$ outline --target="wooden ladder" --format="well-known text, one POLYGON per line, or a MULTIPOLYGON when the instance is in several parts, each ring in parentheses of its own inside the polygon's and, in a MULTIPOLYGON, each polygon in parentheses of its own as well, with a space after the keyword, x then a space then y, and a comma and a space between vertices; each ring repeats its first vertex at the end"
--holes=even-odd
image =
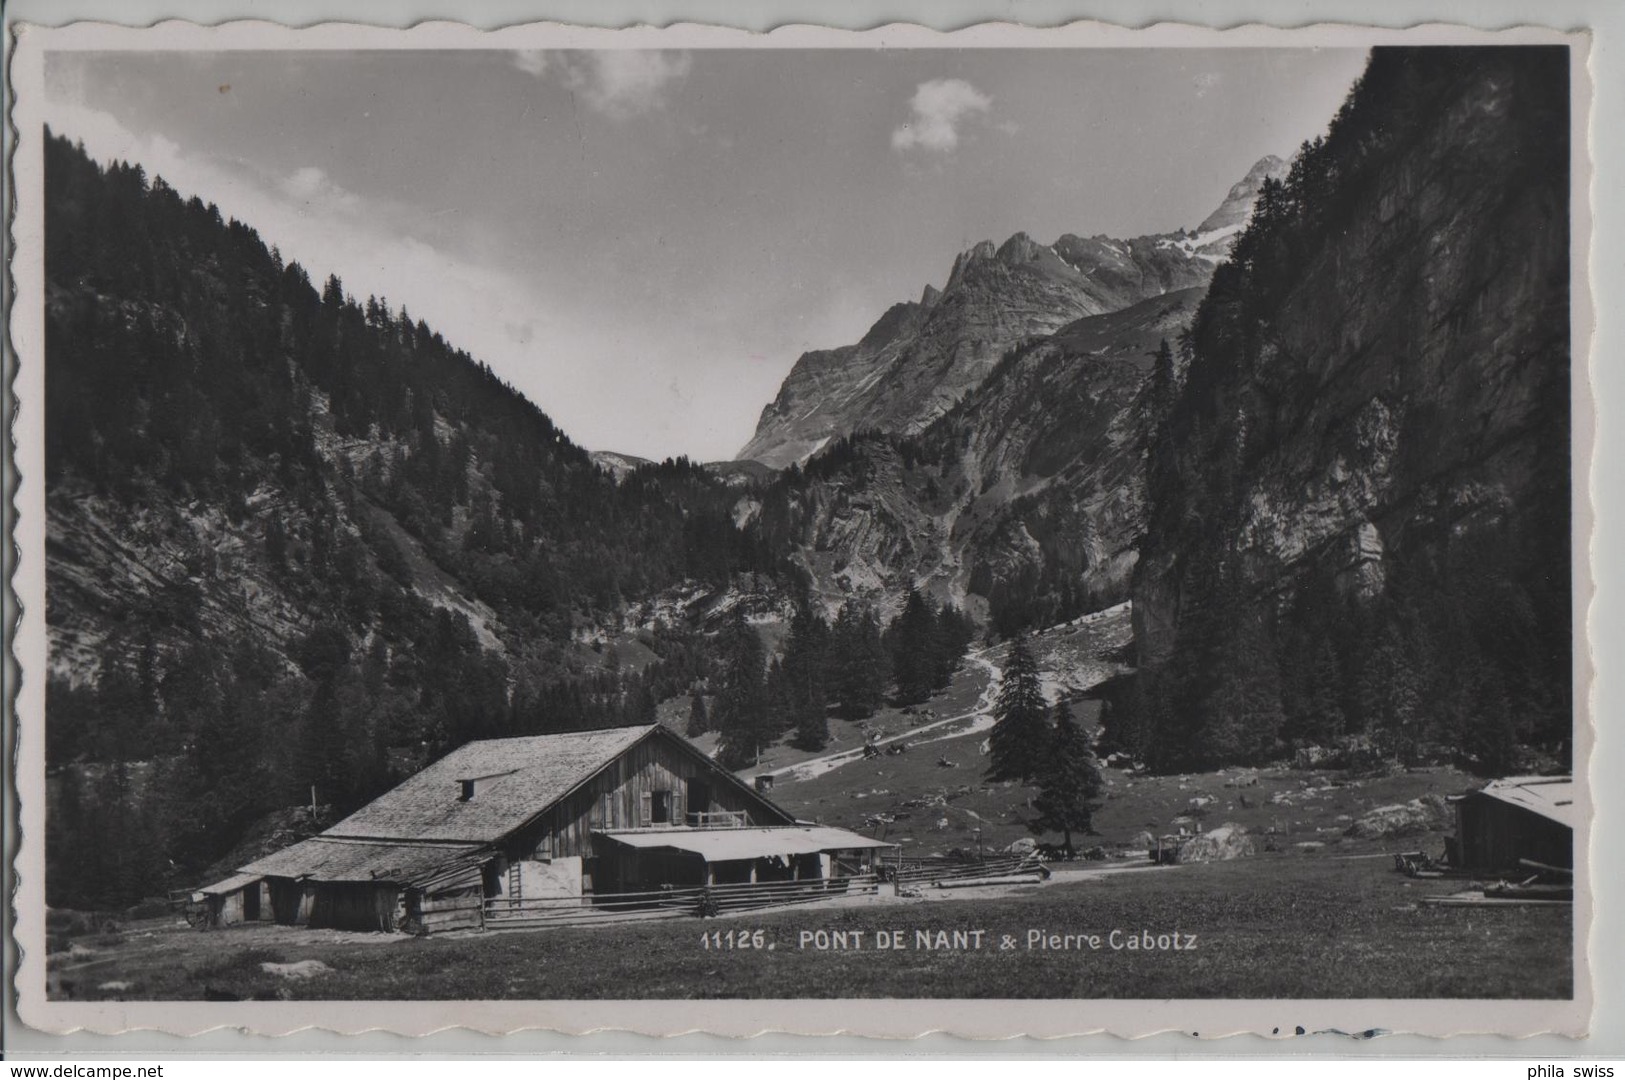
POLYGON ((507 897, 510 907, 515 908, 519 906, 521 883, 520 863, 516 860, 508 867, 507 888, 507 897))

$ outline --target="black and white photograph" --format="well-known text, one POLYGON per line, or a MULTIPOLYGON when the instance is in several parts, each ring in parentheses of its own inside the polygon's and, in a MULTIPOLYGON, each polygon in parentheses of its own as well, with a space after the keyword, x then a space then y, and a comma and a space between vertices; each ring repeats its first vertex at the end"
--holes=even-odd
POLYGON ((1384 1030, 1582 1033, 1589 1021, 1587 538, 1586 39, 1552 32, 1029 31, 736 34, 720 31, 223 26, 77 26, 17 35, 19 603, 18 785, 23 790, 20 990, 30 1024, 91 1029, 326 1026, 592 1029, 608 1017, 634 1030, 1081 1031, 1284 1031, 1300 1016, 1347 1015, 1384 1030))

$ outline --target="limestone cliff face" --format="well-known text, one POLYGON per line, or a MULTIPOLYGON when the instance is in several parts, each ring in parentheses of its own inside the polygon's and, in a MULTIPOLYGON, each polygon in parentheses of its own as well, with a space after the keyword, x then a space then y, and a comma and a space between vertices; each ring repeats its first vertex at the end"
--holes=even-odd
POLYGON ((929 285, 920 303, 899 303, 888 310, 858 344, 804 353, 785 380, 774 401, 764 408, 755 437, 738 454, 739 460, 754 460, 777 469, 808 458, 827 443, 832 435, 850 430, 847 419, 858 412, 880 378, 898 359, 941 295, 929 285))
POLYGON ((1077 605, 1103 606, 1126 598, 1144 521, 1145 386, 1158 342, 1175 338, 1194 312, 1203 290, 1187 288, 1114 313, 1081 319, 1016 351, 961 402, 916 436, 867 435, 833 446, 773 492, 763 516, 784 525, 817 590, 832 608, 848 595, 864 595, 886 611, 904 590, 915 585, 984 617, 990 600, 1018 588, 1026 598, 1059 607, 1062 590, 1077 605))
POLYGON ((1345 594, 1376 596, 1397 553, 1445 560, 1472 535, 1504 537, 1512 575, 1552 575, 1563 594, 1567 577, 1569 367, 1566 55, 1487 49, 1378 53, 1346 116, 1273 209, 1272 225, 1238 241, 1235 264, 1220 270, 1195 325, 1195 355, 1153 466, 1151 514, 1134 587, 1136 634, 1143 662, 1156 666, 1175 650, 1192 600, 1223 574, 1253 597, 1283 601, 1311 574, 1331 577, 1345 594))
POLYGON ((1125 599, 1145 524, 1146 391, 1154 353, 1162 340, 1175 340, 1194 312, 1203 292, 1194 288, 1171 293, 1110 314, 1080 320, 1002 364, 977 393, 933 427, 930 434, 946 450, 959 446, 960 466, 978 491, 956 520, 953 534, 968 592, 989 598, 1024 589, 1033 601, 1058 600, 1063 591, 1082 607, 1103 607, 1125 599))
POLYGON ((981 385, 1012 346, 1052 333, 1081 318, 1110 313, 1181 290, 1205 286, 1249 211, 1263 177, 1280 173, 1280 160, 1271 156, 1256 164, 1209 219, 1225 223, 1214 228, 1126 240, 1066 235, 1046 246, 1019 232, 999 246, 985 240, 958 255, 942 290, 927 286, 920 300, 892 306, 858 344, 804 354, 791 370, 774 401, 763 409, 755 435, 738 455, 776 467, 807 460, 832 438, 861 431, 918 433, 981 385))

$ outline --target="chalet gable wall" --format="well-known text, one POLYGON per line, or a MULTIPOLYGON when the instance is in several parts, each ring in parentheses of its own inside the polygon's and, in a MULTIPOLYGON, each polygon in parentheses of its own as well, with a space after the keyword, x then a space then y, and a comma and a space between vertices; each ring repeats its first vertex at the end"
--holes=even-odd
POLYGON ((759 795, 697 751, 660 730, 631 747, 533 821, 508 837, 500 847, 509 860, 594 855, 591 835, 594 831, 684 825, 690 812, 744 812, 750 825, 793 825, 793 817, 759 795), (660 792, 669 793, 668 821, 656 824, 655 797, 660 792), (704 806, 695 800, 703 796, 704 806))

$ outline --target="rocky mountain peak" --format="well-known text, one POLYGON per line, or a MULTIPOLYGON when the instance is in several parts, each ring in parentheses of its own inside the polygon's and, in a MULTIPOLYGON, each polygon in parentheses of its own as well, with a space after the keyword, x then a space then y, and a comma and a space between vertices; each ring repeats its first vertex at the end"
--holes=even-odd
POLYGON ((1038 260, 1042 247, 1034 241, 1024 232, 1017 232, 1000 246, 996 254, 999 261, 1011 265, 1018 265, 1038 260))
POLYGON ((1276 155, 1270 154, 1262 158, 1252 166, 1244 177, 1231 187, 1225 199, 1197 228, 1198 234, 1208 233, 1234 226, 1244 225, 1250 216, 1253 205, 1265 180, 1271 178, 1278 180, 1284 178, 1288 170, 1288 163, 1276 155))
POLYGON ((1120 239, 1099 235, 1084 239, 1067 233, 1048 246, 1019 231, 998 245, 984 239, 957 254, 944 288, 924 287, 919 300, 891 306, 858 344, 806 353, 789 373, 775 400, 762 411, 756 432, 738 455, 776 467, 807 459, 836 437, 856 431, 917 432, 978 386, 1010 348, 1031 338, 1051 334, 1077 319, 1121 311, 1147 300, 1206 285, 1248 215, 1264 178, 1285 172, 1285 163, 1273 156, 1258 161, 1209 220, 1235 220, 1236 226, 1194 236, 1183 233, 1120 239))
POLYGON ((962 279, 966 270, 974 263, 996 258, 997 250, 991 241, 983 240, 959 254, 956 258, 944 291, 951 292, 962 279))
POLYGON ((861 340, 860 348, 881 348, 916 327, 927 304, 922 299, 921 303, 902 302, 895 304, 882 315, 861 340))

